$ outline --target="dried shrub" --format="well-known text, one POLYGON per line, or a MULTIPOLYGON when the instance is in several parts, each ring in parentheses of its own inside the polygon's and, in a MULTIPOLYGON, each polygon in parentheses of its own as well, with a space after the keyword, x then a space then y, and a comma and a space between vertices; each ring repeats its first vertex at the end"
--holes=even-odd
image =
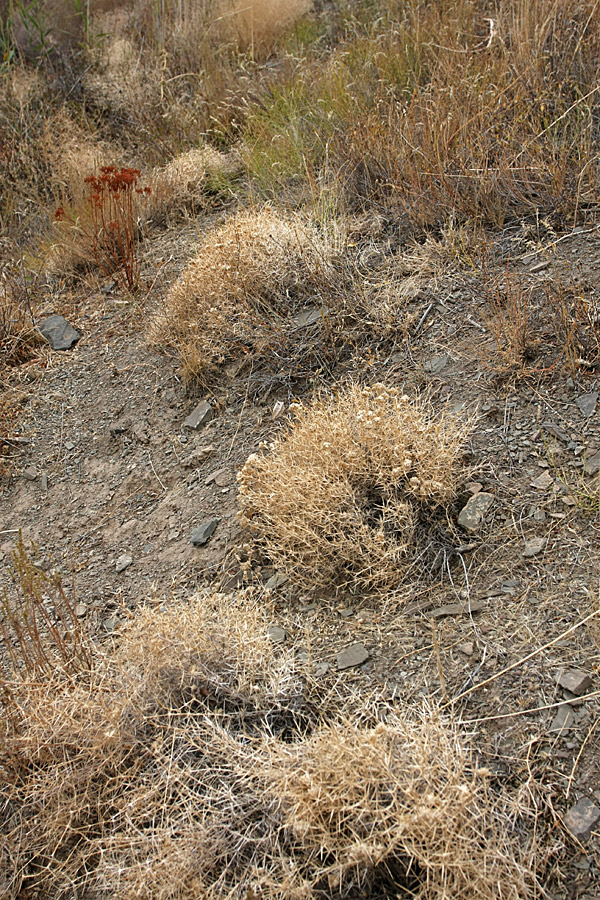
POLYGON ((151 344, 176 352, 180 359, 184 377, 187 382, 207 382, 221 362, 260 347, 267 353, 269 346, 285 346, 293 313, 299 309, 308 296, 314 297, 324 285, 333 286, 335 269, 333 265, 337 252, 336 241, 325 238, 309 223, 298 217, 285 218, 269 208, 239 212, 204 240, 198 253, 168 292, 163 307, 150 324, 149 337, 151 344))
POLYGON ((194 148, 173 158, 170 162, 152 171, 151 182, 152 193, 148 200, 145 210, 146 216, 156 222, 164 222, 169 216, 188 209, 194 212, 206 204, 206 192, 207 182, 232 175, 239 171, 240 163, 239 157, 235 152, 221 153, 207 144, 200 148, 194 148))
POLYGON ((268 612, 262 599, 248 593, 226 596, 206 594, 164 610, 143 610, 122 634, 119 648, 103 658, 99 655, 90 676, 76 680, 47 677, 13 681, 14 715, 0 742, 6 897, 10 900, 35 891, 53 897, 88 896, 182 900, 263 897, 273 900, 348 896, 378 897, 409 889, 414 897, 492 900, 534 897, 535 862, 533 841, 527 858, 513 824, 520 810, 509 813, 490 791, 488 774, 476 769, 454 730, 431 714, 418 723, 390 715, 389 724, 356 726, 344 718, 345 701, 317 695, 298 670, 292 655, 274 649, 266 637, 268 612))
POLYGON ((446 412, 436 417, 425 401, 411 401, 397 389, 378 384, 370 388, 351 387, 332 398, 321 397, 301 410, 291 429, 261 453, 251 455, 238 476, 242 523, 248 527, 278 570, 288 573, 299 588, 324 591, 329 589, 384 590, 398 586, 419 560, 433 567, 449 543, 446 507, 455 498, 461 473, 459 464, 470 424, 446 412))
POLYGON ((292 880, 298 893, 278 892, 274 884, 272 896, 315 896, 314 886, 330 897, 365 896, 400 896, 399 889, 414 898, 468 900, 498 897, 517 900, 533 895, 534 879, 528 869, 527 859, 488 785, 489 772, 476 769, 453 729, 432 714, 421 723, 391 716, 391 721, 369 729, 344 721, 327 725, 301 743, 272 746, 263 766, 263 777, 279 801, 284 827, 298 848, 292 880), (300 892, 303 885, 309 889, 305 895, 300 892))
POLYGON ((234 38, 241 48, 250 50, 252 54, 261 56, 270 51, 278 38, 296 22, 310 11, 313 5, 311 0, 244 0, 218 0, 211 6, 215 33, 223 40, 234 38))

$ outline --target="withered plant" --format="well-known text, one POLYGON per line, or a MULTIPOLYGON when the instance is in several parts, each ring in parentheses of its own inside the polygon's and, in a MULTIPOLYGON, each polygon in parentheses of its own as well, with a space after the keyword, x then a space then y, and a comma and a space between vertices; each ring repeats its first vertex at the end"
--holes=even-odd
POLYGON ((449 546, 452 527, 446 511, 456 495, 461 475, 460 463, 470 423, 446 412, 436 416, 425 400, 412 401, 395 388, 379 384, 369 388, 353 386, 331 397, 322 396, 300 410, 288 432, 260 452, 251 455, 239 475, 240 521, 248 528, 275 567, 289 575, 297 588, 326 593, 337 590, 388 590, 401 584, 418 562, 433 567, 449 546))

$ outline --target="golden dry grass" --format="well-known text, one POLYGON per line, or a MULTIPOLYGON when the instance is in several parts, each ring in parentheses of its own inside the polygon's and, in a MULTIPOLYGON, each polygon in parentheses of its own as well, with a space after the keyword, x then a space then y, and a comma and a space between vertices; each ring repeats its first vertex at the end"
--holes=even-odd
POLYGON ((489 786, 489 773, 477 769, 454 728, 432 713, 410 719, 387 710, 386 723, 357 725, 344 717, 344 701, 319 693, 289 653, 273 649, 266 636, 270 612, 263 599, 248 591, 235 595, 202 594, 189 602, 141 611, 123 633, 117 650, 98 656, 89 672, 76 672, 63 664, 45 678, 12 676, 3 680, 4 727, 0 739, 0 796, 5 818, 0 840, 8 900, 39 890, 52 897, 111 896, 124 900, 185 900, 262 897, 277 900, 382 896, 406 889, 424 900, 513 900, 535 897, 535 846, 524 843, 515 827, 520 811, 510 814, 489 786))
POLYGON ((444 546, 445 509, 456 495, 461 475, 460 461, 470 424, 446 412, 436 416, 424 400, 411 401, 395 388, 379 384, 370 388, 350 387, 332 398, 321 397, 301 409, 292 427, 261 453, 251 455, 238 476, 242 523, 249 528, 276 568, 289 574, 300 590, 387 590, 401 584, 419 557, 432 564, 444 546))
POLYGON ((333 279, 333 265, 337 252, 336 241, 324 238, 311 223, 298 216, 284 216, 269 208, 240 211, 204 239, 197 254, 168 292, 163 307, 150 323, 149 336, 151 344, 175 352, 181 361, 182 374, 187 382, 206 383, 220 362, 262 344, 280 339, 287 320, 296 307, 321 285, 333 279))
POLYGON ((150 178, 151 193, 145 205, 144 215, 156 222, 161 222, 187 209, 195 212, 206 204, 206 186, 207 178, 218 179, 219 177, 232 175, 239 171, 241 162, 236 152, 222 153, 207 144, 187 151, 176 156, 163 166, 154 169, 150 178))

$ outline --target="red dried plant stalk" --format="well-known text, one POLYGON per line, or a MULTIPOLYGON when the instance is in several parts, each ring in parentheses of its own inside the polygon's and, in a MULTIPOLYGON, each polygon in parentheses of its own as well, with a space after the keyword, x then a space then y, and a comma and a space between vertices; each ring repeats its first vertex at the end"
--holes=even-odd
POLYGON ((99 267, 107 274, 115 278, 119 286, 133 292, 139 285, 140 267, 137 251, 135 203, 135 194, 145 195, 150 193, 150 187, 137 187, 141 175, 140 170, 132 168, 117 168, 113 166, 105 166, 100 169, 100 175, 91 175, 85 178, 90 219, 89 239, 92 252, 99 267))

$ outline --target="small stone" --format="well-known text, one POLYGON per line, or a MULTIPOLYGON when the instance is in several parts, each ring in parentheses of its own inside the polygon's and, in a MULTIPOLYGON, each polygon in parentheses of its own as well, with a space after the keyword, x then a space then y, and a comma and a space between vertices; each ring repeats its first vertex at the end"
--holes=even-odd
POLYGON ((196 468, 206 461, 213 452, 215 448, 212 446, 206 446, 194 450, 181 464, 186 468, 196 468))
POLYGON ((459 644, 458 644, 457 648, 460 652, 469 657, 473 655, 474 651, 474 646, 473 642, 464 642, 459 644))
POLYGON ((22 473, 24 478, 29 481, 34 481, 37 479, 38 475, 37 469, 33 466, 29 466, 22 473))
POLYGON ((478 612, 486 608, 488 605, 481 601, 471 601, 471 604, 465 603, 466 604, 457 603, 447 604, 427 612, 427 616, 434 618, 439 618, 452 615, 460 615, 478 612))
POLYGON ((579 396, 576 400, 577 405, 582 415, 587 418, 591 417, 595 411, 598 399, 598 391, 593 391, 579 396))
POLYGON ((48 477, 46 473, 42 473, 41 478, 41 486, 42 490, 47 491, 48 489, 48 477))
POLYGON ((274 625, 269 627, 268 631, 268 635, 272 642, 276 644, 283 643, 287 638, 287 633, 284 629, 279 626, 274 625))
POLYGON ((296 328, 305 328, 313 325, 325 318, 328 312, 328 310, 324 308, 319 308, 313 305, 308 307, 299 313, 292 317, 292 321, 296 328))
POLYGON ((82 618, 86 616, 88 612, 88 609, 85 603, 78 603, 75 608, 75 613, 78 618, 82 618))
POLYGON ((109 617, 104 619, 102 624, 104 629, 107 633, 112 633, 116 629, 117 625, 117 621, 115 617, 109 617))
POLYGON ((288 583, 289 577, 285 574, 280 572, 276 572, 266 581, 265 588, 268 590, 276 590, 281 587, 288 583))
POLYGON ((272 419, 275 420, 281 416, 285 409, 285 403, 282 401, 276 401, 273 408, 272 413, 272 419))
POLYGON ((192 412, 184 421, 183 425, 189 429, 196 430, 210 421, 213 415, 213 409, 209 402, 203 399, 195 408, 192 412))
POLYGON ((589 674, 581 670, 574 669, 570 669, 563 672, 558 676, 557 681, 558 685, 575 696, 579 696, 585 693, 592 685, 592 679, 589 674))
POLYGON ((525 558, 533 557, 539 554, 545 549, 546 543, 546 538, 541 537, 539 538, 534 538, 526 542, 523 550, 522 555, 525 558))
POLYGON ((227 484, 231 482, 231 477, 227 469, 222 469, 216 470, 207 476, 204 483, 207 486, 214 482, 222 487, 221 480, 226 479, 224 483, 227 484))
POLYGON ((478 492, 471 497, 461 511, 458 518, 458 523, 467 530, 474 531, 480 528, 486 513, 492 504, 494 499, 492 494, 484 492, 478 492))
POLYGON ((542 271, 547 268, 550 264, 549 260, 543 260, 536 263, 530 267, 530 273, 534 274, 542 271))
POLYGON ((133 558, 128 554, 123 554, 117 559, 115 564, 116 572, 120 573, 127 569, 133 562, 133 558))
POLYGON ((338 670, 343 670, 361 665, 369 659, 369 654, 363 643, 355 643, 339 653, 336 656, 338 670))
POLYGON ((483 489, 483 484, 479 482, 473 482, 469 482, 465 484, 465 490, 469 492, 470 494, 474 495, 480 493, 483 489))
POLYGON ((600 808, 587 798, 583 798, 569 810, 564 819, 566 826, 573 835, 575 837, 580 840, 584 840, 588 838, 592 830, 600 820, 600 808))
POLYGON ((600 449, 592 454, 584 458, 584 468, 585 474, 592 476, 596 474, 600 471, 600 449))
POLYGON ((315 677, 322 677, 326 675, 330 668, 329 663, 325 661, 321 661, 315 665, 314 673, 315 677))
POLYGON ((128 431, 131 426, 130 418, 123 418, 112 422, 109 426, 109 431, 111 435, 115 436, 124 434, 128 431))
POLYGON ((431 374, 438 374, 444 369, 448 361, 448 354, 438 354, 425 361, 424 366, 425 371, 431 374))
POLYGON ((535 479, 531 482, 531 486, 538 490, 546 490, 553 484, 554 480, 552 475, 549 471, 545 470, 535 479))
POLYGON ((573 709, 568 704, 564 703, 559 706, 550 726, 550 732, 556 734, 566 734, 575 721, 575 717, 573 709))
POLYGON ((353 607, 350 607, 339 610, 339 613, 342 618, 348 618, 353 616, 355 611, 353 607))
POLYGON ((40 332, 54 350, 68 350, 80 339, 81 334, 74 328, 60 315, 52 315, 43 321, 39 327, 40 332))
POLYGON ((194 546, 203 546, 209 541, 216 529, 220 521, 219 517, 207 521, 192 531, 191 537, 191 541, 194 546))

